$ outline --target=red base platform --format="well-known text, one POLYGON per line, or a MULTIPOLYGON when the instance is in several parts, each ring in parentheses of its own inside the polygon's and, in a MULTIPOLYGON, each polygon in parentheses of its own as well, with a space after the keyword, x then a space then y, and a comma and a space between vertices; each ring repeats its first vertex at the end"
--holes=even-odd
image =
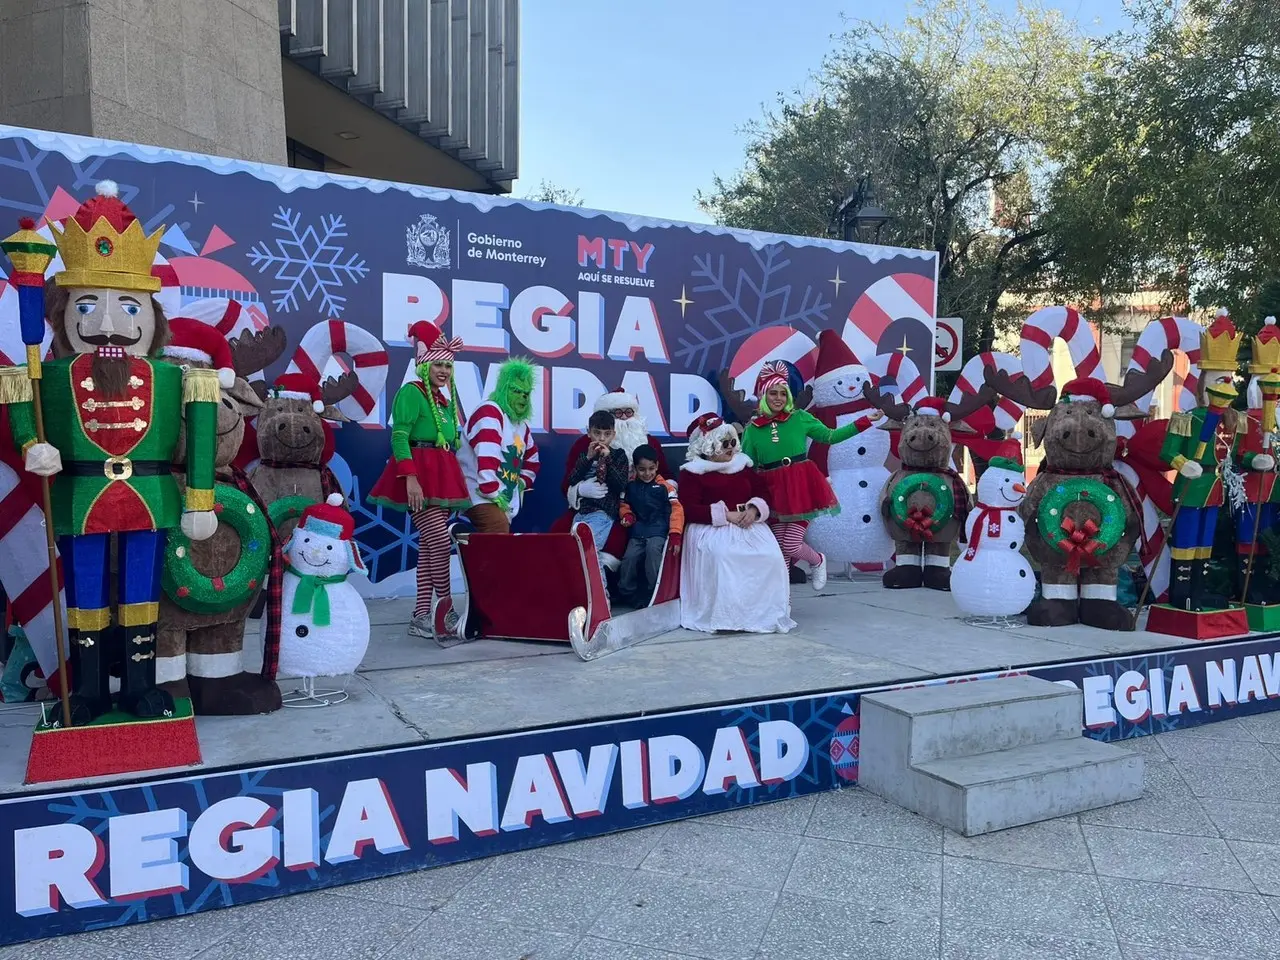
MULTIPOLYGON (((191 703, 188 699, 178 699, 172 717, 143 721, 124 713, 113 712, 86 726, 66 728, 38 723, 30 747, 25 782, 29 784, 145 771, 200 764, 202 760, 191 703)), ((51 719, 59 717, 58 704, 52 704, 49 713, 51 719)))
POLYGON ((1150 632, 1163 634, 1201 641, 1215 640, 1227 637, 1246 635, 1251 632, 1245 608, 1237 608, 1198 612, 1179 609, 1162 604, 1151 606, 1145 629, 1150 632))

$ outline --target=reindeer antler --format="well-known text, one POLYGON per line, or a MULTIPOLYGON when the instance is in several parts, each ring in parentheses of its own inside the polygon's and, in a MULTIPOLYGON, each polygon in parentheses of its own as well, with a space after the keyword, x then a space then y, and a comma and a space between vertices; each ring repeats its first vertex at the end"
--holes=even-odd
POLYGON ((321 384, 321 397, 324 404, 328 407, 334 406, 351 395, 359 385, 359 380, 354 371, 349 371, 338 377, 330 377, 321 384))
POLYGON ((964 394, 959 402, 953 403, 949 401, 945 404, 944 409, 950 416, 952 424, 959 423, 976 411, 989 404, 996 396, 996 390, 988 384, 984 384, 975 394, 964 394))
POLYGON ((1117 408, 1133 403, 1140 398, 1152 392, 1172 370, 1175 360, 1173 352, 1166 350, 1157 358, 1152 358, 1145 371, 1134 369, 1126 373, 1123 384, 1109 386, 1113 405, 1117 408))
POLYGON ((908 403, 898 400, 880 391, 879 387, 867 382, 863 387, 863 395, 868 401, 879 409, 890 419, 902 423, 911 413, 911 407, 908 403))
POLYGON ((985 367, 984 372, 984 384, 1000 395, 1006 397, 1027 408, 1045 410, 1052 409, 1057 401, 1057 388, 1051 384, 1043 388, 1036 389, 1025 375, 1019 374, 1015 376, 992 367, 985 367))
POLYGON ((721 371, 718 378, 718 385, 727 406, 737 420, 745 425, 756 415, 756 409, 747 397, 746 392, 737 389, 732 378, 727 371, 721 371))
POLYGON ((270 326, 258 331, 244 331, 237 337, 229 341, 235 372, 241 377, 247 379, 250 374, 263 371, 281 356, 287 348, 287 337, 283 328, 270 326))

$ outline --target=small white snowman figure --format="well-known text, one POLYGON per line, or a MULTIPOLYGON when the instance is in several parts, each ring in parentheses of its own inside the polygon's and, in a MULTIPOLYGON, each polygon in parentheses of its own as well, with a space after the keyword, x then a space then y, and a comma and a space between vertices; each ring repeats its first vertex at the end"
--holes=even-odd
POLYGON ((976 503, 967 520, 967 548, 957 560, 952 570, 951 593, 957 606, 966 614, 991 618, 1012 617, 1023 613, 1033 600, 1035 591, 1035 574, 1020 549, 1025 540, 1024 523, 1016 511, 1025 496, 1024 472, 1019 444, 1011 439, 1000 446, 978 482, 976 503))
POLYGON ((355 672, 368 649, 370 622, 364 599, 347 579, 352 570, 364 570, 353 536, 354 520, 345 508, 342 494, 330 494, 326 503, 307 506, 285 549, 279 672, 283 676, 304 678, 302 690, 283 698, 287 706, 326 706, 346 699, 345 687, 329 691, 317 691, 315 677, 344 677, 355 672))

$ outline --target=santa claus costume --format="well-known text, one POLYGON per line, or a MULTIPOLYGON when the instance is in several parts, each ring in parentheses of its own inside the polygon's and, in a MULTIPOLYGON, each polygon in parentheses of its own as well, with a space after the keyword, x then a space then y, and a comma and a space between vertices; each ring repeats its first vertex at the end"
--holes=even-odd
POLYGON ((744 454, 751 459, 767 487, 774 516, 773 530, 788 565, 798 561, 809 565, 811 587, 821 591, 827 579, 826 558, 803 541, 809 520, 819 515, 840 513, 840 505, 830 483, 807 454, 808 441, 832 445, 842 442, 870 426, 876 417, 869 414, 836 429, 829 428, 809 412, 795 409, 785 368, 780 362, 766 362, 757 379, 755 392, 760 399, 758 413, 745 428, 742 442, 744 454), (785 401, 779 410, 771 407, 767 393, 774 388, 785 390, 785 401))
MULTIPOLYGON (((612 447, 623 451, 631 464, 635 448, 647 444, 657 452, 658 477, 667 480, 674 480, 666 462, 660 438, 648 434, 646 418, 640 413, 638 398, 620 387, 597 398, 592 411, 608 411, 615 416, 615 435, 612 447)), ((589 438, 585 433, 570 447, 561 485, 570 508, 555 521, 549 532, 566 533, 570 531, 578 501, 577 485, 570 485, 569 478, 579 458, 589 447, 589 438)), ((627 546, 627 532, 621 524, 614 524, 601 555, 607 569, 617 569, 627 546)))
POLYGON ((367 498, 372 503, 410 513, 419 535, 416 602, 410 631, 413 635, 430 636, 429 618, 436 602, 450 599, 450 544, 447 530, 449 513, 470 508, 471 502, 457 455, 461 427, 465 419, 459 408, 452 370, 455 354, 464 347, 460 338, 447 339, 435 324, 420 320, 409 329, 409 337, 415 348, 415 362, 420 378, 402 385, 392 405, 391 458, 367 498), (434 382, 432 365, 448 365, 448 383, 434 382), (416 480, 417 488, 411 494, 416 503, 410 503, 409 480, 416 480))
POLYGON ((790 590, 785 562, 778 543, 767 527, 770 511, 767 486, 753 468, 751 459, 741 452, 736 429, 714 414, 705 414, 690 426, 687 458, 680 475, 679 496, 686 522, 681 568, 681 626, 699 632, 730 631, 760 633, 786 633, 797 625, 790 617, 790 590))

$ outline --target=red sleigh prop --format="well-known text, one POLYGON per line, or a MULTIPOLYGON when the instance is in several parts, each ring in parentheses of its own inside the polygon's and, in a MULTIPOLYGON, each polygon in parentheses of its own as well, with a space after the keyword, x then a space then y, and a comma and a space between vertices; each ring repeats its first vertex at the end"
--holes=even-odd
POLYGON ((613 615, 600 572, 594 541, 587 526, 579 524, 567 533, 523 534, 473 534, 465 524, 455 524, 450 531, 457 548, 465 592, 450 615, 436 618, 437 637, 444 646, 481 638, 568 642, 582 660, 592 660, 679 627, 679 556, 668 546, 650 607, 613 615))

